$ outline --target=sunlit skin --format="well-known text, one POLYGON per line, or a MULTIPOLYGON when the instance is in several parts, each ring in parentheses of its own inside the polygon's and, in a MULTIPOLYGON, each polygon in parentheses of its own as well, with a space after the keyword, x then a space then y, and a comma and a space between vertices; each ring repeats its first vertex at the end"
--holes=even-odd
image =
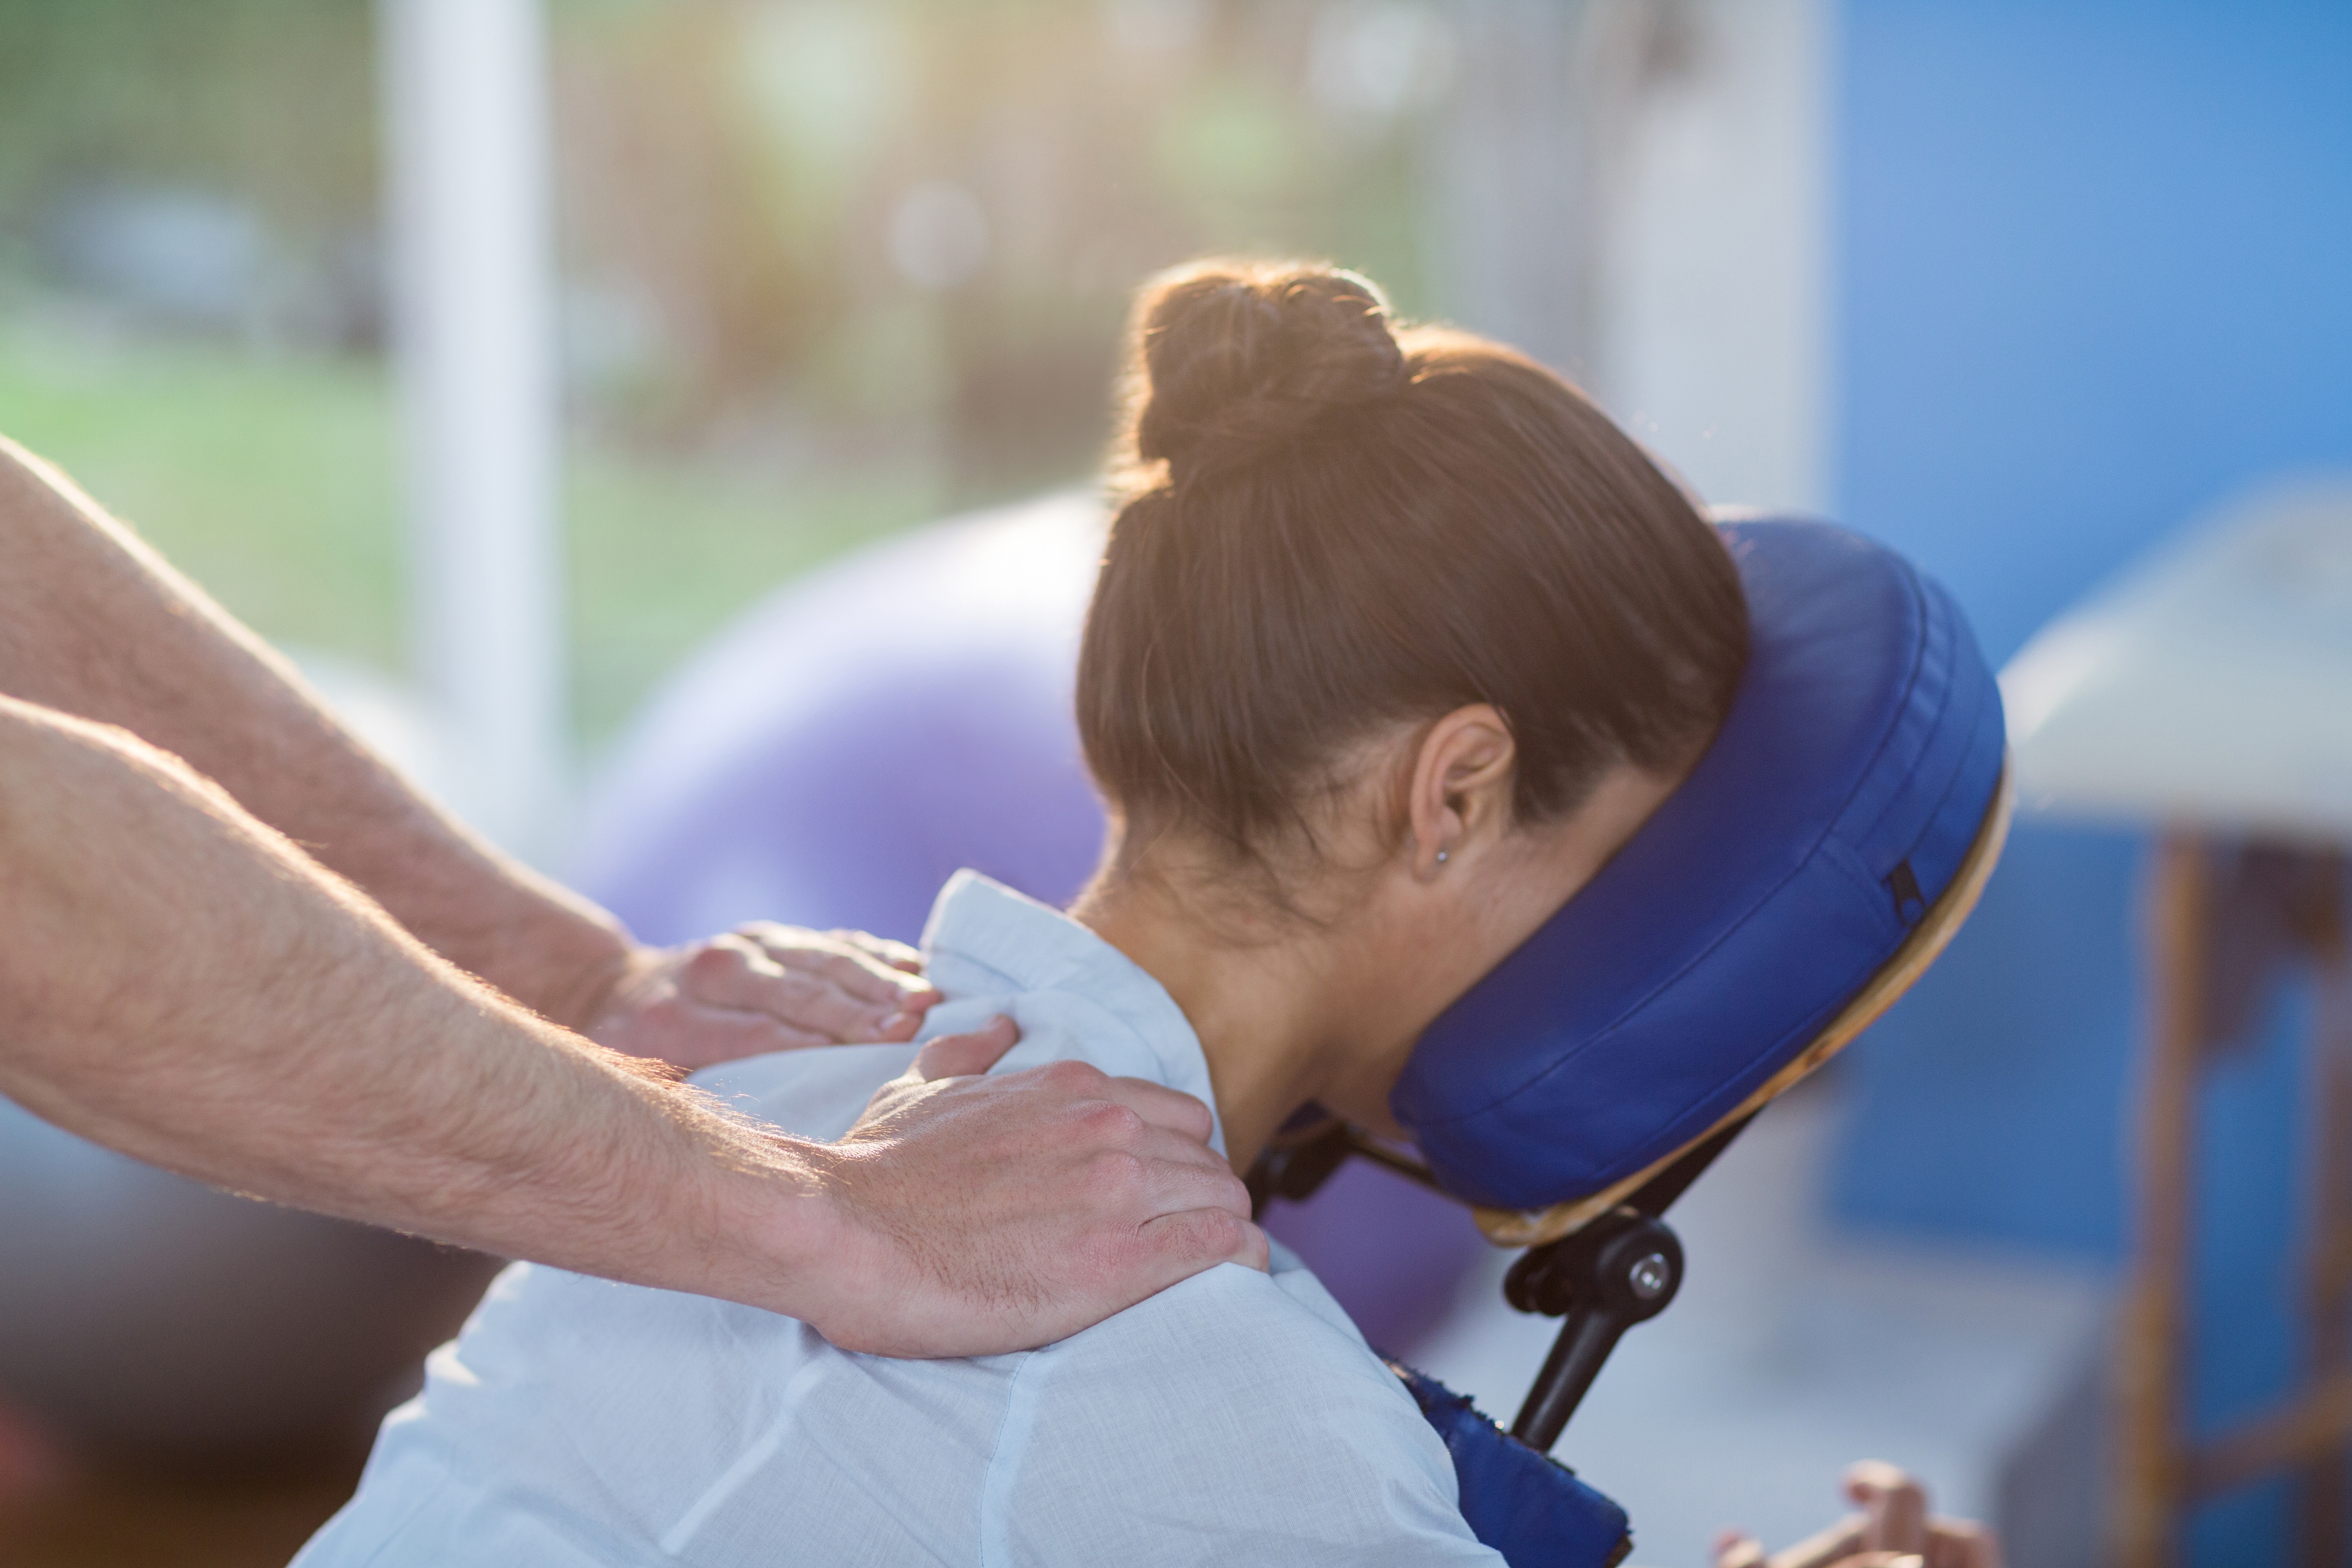
POLYGON ((1554 820, 1526 824, 1511 812, 1517 752, 1508 727, 1494 708, 1481 703, 1378 736, 1359 747, 1318 826, 1318 848, 1276 859, 1289 910, 1263 893, 1238 892, 1229 851, 1168 834, 1122 858, 1117 847, 1072 913, 1161 983, 1201 1037, 1234 1168, 1245 1171, 1276 1127, 1309 1100, 1361 1126, 1396 1136, 1387 1098, 1419 1036, 1441 1012, 1528 938, 1612 857, 1680 781, 1683 770, 1660 774, 1621 763, 1605 772, 1579 807, 1554 820))
POLYGON ((914 955, 893 945, 761 923, 674 951, 638 948, 611 916, 483 845, 344 731, 285 664, 50 467, 0 438, 0 1094, 71 1131, 181 1173, 279 1202, 615 1279, 722 1297, 804 1319, 845 1348, 907 1356, 997 1353, 1059 1340, 1219 1261, 1265 1258, 1243 1186, 1205 1148, 1209 1111, 1189 1096, 1070 1062, 981 1078, 1014 1042, 1009 1027, 932 1041, 845 1142, 820 1144, 734 1119, 637 1058, 688 1067, 835 1040, 907 1039, 937 993, 900 967, 914 955))

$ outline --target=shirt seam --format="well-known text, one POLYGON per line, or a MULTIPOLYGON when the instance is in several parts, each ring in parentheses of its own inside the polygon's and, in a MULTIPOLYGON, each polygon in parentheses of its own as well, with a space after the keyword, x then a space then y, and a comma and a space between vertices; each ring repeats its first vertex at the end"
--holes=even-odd
POLYGON ((991 1441, 989 1458, 979 1492, 976 1552, 979 1568, 1013 1568, 1010 1539, 1011 1491, 1017 1480, 1019 1452, 1034 1422, 1037 1379, 1031 1371, 1047 1352, 1029 1352, 1008 1382, 1004 1405, 991 1441))

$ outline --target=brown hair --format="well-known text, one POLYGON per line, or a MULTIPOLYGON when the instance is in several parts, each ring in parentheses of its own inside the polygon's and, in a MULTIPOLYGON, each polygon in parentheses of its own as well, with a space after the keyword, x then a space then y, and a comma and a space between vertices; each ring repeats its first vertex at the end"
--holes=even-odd
POLYGON ((1537 821, 1572 810, 1612 763, 1671 768, 1710 735, 1727 710, 1747 652, 1746 602, 1727 551, 1688 498, 1580 392, 1514 351, 1464 332, 1391 326, 1382 297, 1363 277, 1315 265, 1207 261, 1159 276, 1139 291, 1131 328, 1127 413, 1113 457, 1118 510, 1084 633, 1077 683, 1077 717, 1088 765, 1130 834, 1198 831, 1252 859, 1285 832, 1315 833, 1304 802, 1335 786, 1343 751, 1385 723, 1434 719, 1466 704, 1491 702, 1507 720, 1517 746, 1514 816, 1537 821))

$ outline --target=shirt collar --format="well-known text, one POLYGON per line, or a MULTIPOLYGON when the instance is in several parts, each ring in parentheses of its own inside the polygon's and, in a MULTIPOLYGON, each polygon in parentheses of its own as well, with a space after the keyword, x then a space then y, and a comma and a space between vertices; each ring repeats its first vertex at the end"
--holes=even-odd
MULTIPOLYGON (((1056 991, 1079 994, 1125 1025, 1156 1065, 1155 1080, 1201 1098, 1216 1112, 1205 1058, 1190 1021, 1158 981, 1082 923, 968 868, 954 873, 937 898, 922 940, 933 981, 952 999, 960 990, 995 989, 964 969, 975 964, 1014 992, 1056 991)), ((1220 1118, 1215 1143, 1222 1148, 1220 1118)))

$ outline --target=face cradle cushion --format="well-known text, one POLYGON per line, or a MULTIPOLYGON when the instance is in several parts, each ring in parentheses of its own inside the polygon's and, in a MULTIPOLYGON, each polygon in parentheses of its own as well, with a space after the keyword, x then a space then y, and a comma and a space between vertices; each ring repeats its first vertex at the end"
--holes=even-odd
POLYGON ((1944 590, 1893 552, 1843 529, 1809 521, 1759 520, 1719 524, 1741 572, 1753 626, 1750 659, 1729 716, 1691 774, 1625 847, 1535 935, 1432 1025, 1415 1048, 1391 1100, 1439 1182, 1461 1198, 1491 1209, 1537 1210, 1597 1194, 1703 1135, 1799 1057, 1891 960, 1958 874, 2001 798, 2005 735, 1998 689, 1957 605, 1944 590))

